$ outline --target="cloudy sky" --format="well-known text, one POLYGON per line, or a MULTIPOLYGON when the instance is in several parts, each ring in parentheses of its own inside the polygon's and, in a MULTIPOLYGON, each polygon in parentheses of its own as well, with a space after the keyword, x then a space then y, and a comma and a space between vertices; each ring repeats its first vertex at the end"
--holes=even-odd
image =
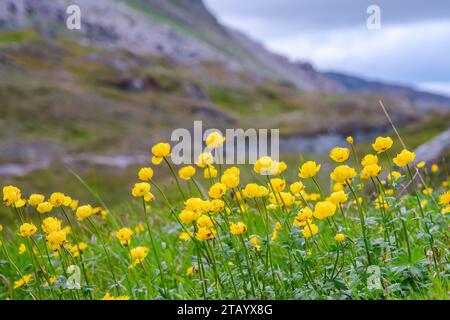
POLYGON ((318 69, 325 70, 344 71, 351 74, 363 75, 367 78, 414 85, 420 88, 450 94, 450 0, 265 0, 205 0, 206 5, 221 21, 227 25, 243 31, 274 51, 288 56, 293 59, 310 60, 318 69), (367 7, 374 4, 379 6, 381 15, 381 28, 377 30, 367 29, 367 7))

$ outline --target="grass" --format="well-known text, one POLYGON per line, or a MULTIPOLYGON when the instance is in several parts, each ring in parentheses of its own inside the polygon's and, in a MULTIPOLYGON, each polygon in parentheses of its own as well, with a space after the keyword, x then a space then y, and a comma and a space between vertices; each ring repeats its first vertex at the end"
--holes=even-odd
MULTIPOLYGON (((136 180, 134 170, 120 180, 115 177, 98 179, 94 174, 81 177, 74 173, 70 179, 55 171, 53 179, 34 177, 39 183, 22 190, 7 187, 3 192, 11 219, 1 232, 0 299, 93 299, 108 298, 147 299, 448 299, 448 216, 444 212, 449 209, 448 179, 442 171, 432 172, 428 168, 417 169, 426 185, 411 183, 408 167, 415 169, 414 162, 398 169, 402 175, 394 180, 383 180, 391 167, 382 163, 382 172, 369 179, 354 178, 341 186, 342 192, 331 194, 334 181, 323 179, 336 167, 346 169, 334 163, 325 164, 319 172, 324 175, 318 185, 310 178, 296 176, 298 168, 304 161, 292 163, 268 185, 266 176, 256 174, 250 166, 242 165, 238 174, 233 168, 219 178, 203 179, 203 169, 199 168, 193 178, 183 182, 172 170, 169 158, 158 166, 152 165, 157 173, 150 181, 134 185, 132 197, 130 188, 136 180), (77 204, 69 202, 60 207, 57 200, 66 201, 64 195, 53 194, 48 201, 54 205, 51 213, 38 213, 31 202, 23 206, 16 199, 27 198, 33 192, 48 194, 58 179, 63 186, 65 179, 83 185, 83 194, 69 194, 75 199, 91 199, 77 204), (80 289, 68 289, 69 265, 80 271, 80 289), (38 229, 31 235, 18 236, 19 226, 25 222, 34 223, 38 229), (61 232, 59 225, 45 219, 46 233, 41 228, 42 220, 49 217, 60 219, 63 227, 72 226, 71 232, 61 232), (290 184, 302 181, 306 187, 299 193, 290 184), (373 278, 371 268, 379 270, 380 278, 373 278), (156 199, 142 198, 150 190, 156 199), (249 182, 257 182, 261 187, 253 189, 249 182), (121 191, 109 194, 116 184, 121 191), (226 184, 217 189, 219 180, 226 184), (183 201, 190 197, 204 199, 183 201), (91 208, 99 206, 98 212, 94 213, 91 208), (80 254, 79 246, 87 245, 80 254), (363 199, 358 206, 356 196, 363 199), (318 233, 309 234, 318 226, 318 233), (178 238, 184 233, 184 240, 178 238)), ((351 153, 346 164, 356 167, 351 153)))

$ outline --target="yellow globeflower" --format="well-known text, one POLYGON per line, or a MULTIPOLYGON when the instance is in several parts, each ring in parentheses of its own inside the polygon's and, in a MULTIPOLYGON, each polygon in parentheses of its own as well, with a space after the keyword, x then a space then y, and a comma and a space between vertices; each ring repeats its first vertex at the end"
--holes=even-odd
POLYGON ((70 206, 70 205, 72 202, 73 201, 71 197, 70 196, 66 196, 65 194, 64 198, 63 205, 67 207, 70 206))
POLYGON ((134 232, 130 229, 125 227, 123 228, 122 228, 116 233, 116 237, 120 242, 122 246, 129 246, 130 244, 133 233, 134 232))
POLYGON ((277 174, 280 170, 279 166, 281 165, 279 163, 268 156, 263 156, 256 161, 253 168, 256 173, 263 175, 273 175, 277 174))
POLYGON ((61 231, 53 231, 46 236, 46 241, 50 248, 52 248, 52 250, 56 250, 57 249, 62 245, 64 245, 67 241, 66 237, 66 233, 64 231, 60 230, 61 231))
POLYGON ((225 202, 219 199, 212 199, 210 202, 209 212, 210 212, 214 213, 223 211, 223 210, 225 206, 225 202))
POLYGON ((208 135, 205 141, 206 145, 210 148, 217 148, 221 146, 226 139, 226 138, 222 136, 219 132, 215 131, 208 135))
POLYGON ((207 215, 201 215, 197 220, 196 222, 198 227, 201 228, 208 228, 210 229, 214 227, 214 222, 211 217, 210 217, 207 215))
POLYGON ((27 275, 25 275, 20 279, 14 282, 14 289, 16 289, 25 285, 34 280, 30 274, 27 275))
POLYGON ((290 190, 292 193, 297 195, 301 193, 300 192, 304 190, 304 184, 301 182, 295 182, 290 185, 290 190))
POLYGON ((254 247, 258 252, 261 248, 261 241, 259 237, 255 235, 252 235, 249 240, 251 246, 254 247))
POLYGON ((313 177, 320 171, 321 165, 317 165, 316 162, 312 161, 306 161, 301 167, 299 171, 299 177, 304 179, 313 177))
POLYGON ((272 204, 280 206, 288 206, 292 205, 295 201, 295 197, 289 192, 282 192, 275 194, 271 193, 269 199, 272 204))
POLYGON ((138 172, 138 178, 143 181, 147 181, 151 180, 154 174, 154 172, 152 168, 148 167, 143 167, 145 168, 141 168, 138 172))
POLYGON ((336 242, 341 242, 345 240, 345 235, 343 233, 340 233, 336 234, 334 238, 336 242))
POLYGON ((170 156, 170 144, 166 143, 158 143, 152 147, 152 155, 153 155, 152 159, 152 163, 156 165, 160 164, 162 161, 164 157, 170 156))
POLYGON ((432 164, 431 168, 431 172, 435 173, 439 171, 439 166, 436 164, 432 164))
POLYGON ((336 181, 340 183, 347 183, 347 181, 352 179, 352 178, 356 176, 356 172, 355 169, 346 165, 341 165, 337 167, 336 167, 330 175, 331 178, 336 181))
POLYGON ((364 166, 363 170, 362 168, 361 176, 363 179, 367 179, 371 177, 375 177, 379 175, 381 171, 381 167, 379 165, 375 164, 371 164, 364 166))
POLYGON ((132 261, 136 264, 142 262, 148 254, 149 250, 147 247, 139 246, 130 250, 130 256, 132 261))
POLYGON ((441 195, 439 199, 439 203, 444 206, 446 206, 450 205, 450 191, 447 191, 441 195))
POLYGON ((81 221, 91 216, 92 214, 92 209, 91 205, 85 205, 78 207, 76 211, 76 215, 78 220, 81 221))
POLYGON ((18 235, 24 237, 29 237, 36 233, 37 229, 37 227, 32 223, 25 223, 20 226, 20 227, 18 235))
POLYGON ((414 161, 415 157, 415 153, 413 152, 411 152, 405 149, 403 149, 393 160, 396 165, 400 167, 403 167, 414 161))
POLYGON ((346 194, 343 190, 339 191, 338 191, 331 193, 331 195, 326 199, 336 205, 338 205, 347 201, 348 199, 347 195, 346 194))
POLYGON ((238 186, 240 181, 239 177, 240 176, 233 173, 227 173, 221 176, 221 183, 225 185, 226 187, 230 189, 234 188, 238 186))
POLYGON ((313 224, 307 224, 303 229, 302 233, 305 238, 310 238, 319 232, 319 229, 317 225, 313 224))
POLYGON ((334 182, 333 188, 332 188, 334 192, 341 191, 345 190, 344 189, 344 185, 342 183, 338 182, 336 182, 335 184, 334 182))
POLYGON ((142 197, 149 193, 151 189, 151 185, 149 183, 145 182, 141 182, 135 184, 132 189, 132 195, 135 197, 142 197))
POLYGON ((43 202, 39 204, 36 209, 39 213, 47 213, 51 211, 52 211, 53 207, 51 203, 47 202, 43 202))
MULTIPOLYGON (((153 202, 155 200, 155 196, 150 192, 146 194, 145 193, 144 198, 145 202, 153 202)), ((102 211, 102 216, 103 218, 103 213, 107 211, 103 210, 102 211)))
POLYGON ((200 241, 203 241, 211 239, 215 237, 216 233, 217 232, 213 229, 207 228, 199 228, 196 233, 196 239, 200 241))
POLYGON ((242 222, 238 222, 236 223, 232 223, 230 226, 230 233, 234 235, 238 235, 246 232, 247 230, 247 226, 242 222))
POLYGON ((361 161, 362 166, 374 165, 378 164, 378 157, 376 155, 370 154, 366 154, 361 161))
POLYGON ((21 243, 18 249, 18 254, 21 255, 26 252, 26 248, 25 244, 21 243))
POLYGON ((316 218, 320 220, 322 220, 328 217, 333 216, 336 210, 336 205, 329 201, 323 201, 321 202, 317 202, 315 206, 314 213, 313 213, 316 218))
POLYGON ((349 155, 350 152, 348 148, 344 148, 336 147, 331 150, 329 154, 330 158, 336 162, 338 162, 338 163, 346 161, 348 159, 349 155))
POLYGON ((42 230, 47 234, 48 234, 55 231, 60 231, 62 222, 60 219, 53 217, 48 217, 44 219, 41 226, 42 230))
POLYGON ((347 143, 352 144, 354 143, 354 140, 352 136, 348 136, 346 139, 347 143))
POLYGON ((218 171, 217 170, 214 166, 210 165, 204 169, 204 178, 207 179, 218 177, 217 176, 218 171))
POLYGON ((381 153, 386 151, 391 148, 393 144, 393 140, 389 137, 377 137, 375 141, 372 145, 373 149, 378 153, 381 153))
POLYGON ((202 152, 204 153, 200 153, 198 157, 197 162, 195 163, 198 167, 203 168, 207 167, 213 164, 213 159, 214 161, 213 155, 209 152, 202 152))
POLYGON ((197 216, 193 211, 187 210, 185 209, 184 211, 183 209, 179 215, 180 220, 184 223, 187 224, 189 224, 197 218, 197 216))
POLYGON ((246 185, 242 192, 246 198, 251 198, 258 197, 259 193, 259 185, 255 183, 250 183, 246 185))
POLYGON ((222 197, 225 193, 227 189, 225 185, 221 183, 215 183, 215 184, 211 186, 208 192, 209 196, 214 199, 218 199, 222 197))
POLYGON ((49 201, 53 207, 59 207, 63 205, 65 200, 65 196, 63 193, 59 192, 54 192, 56 193, 52 193, 49 199, 49 201))
POLYGON ((179 169, 178 173, 180 178, 184 180, 189 180, 195 175, 196 171, 196 169, 192 166, 189 165, 179 169))
POLYGON ((3 201, 6 206, 9 206, 14 204, 21 199, 21 190, 18 188, 14 186, 7 186, 3 187, 3 201))
POLYGON ((421 161, 417 164, 417 168, 419 168, 420 169, 425 167, 426 163, 425 161, 421 161))
POLYGON ((107 293, 103 296, 102 300, 129 300, 129 297, 127 296, 112 296, 108 293, 107 293))
POLYGON ((284 179, 276 178, 272 179, 270 179, 270 185, 272 189, 273 187, 274 192, 278 193, 282 191, 283 191, 286 186, 286 183, 284 179))
POLYGON ((29 204, 35 207, 44 202, 45 200, 45 196, 40 194, 32 194, 31 196, 30 194, 29 201, 28 199, 29 204))

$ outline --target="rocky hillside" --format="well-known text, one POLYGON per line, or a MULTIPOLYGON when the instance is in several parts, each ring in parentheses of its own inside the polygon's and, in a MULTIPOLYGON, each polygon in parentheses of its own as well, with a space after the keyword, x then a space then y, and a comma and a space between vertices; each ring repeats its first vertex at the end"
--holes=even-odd
POLYGON ((0 0, 0 28, 37 28, 45 37, 65 36, 78 37, 88 43, 100 47, 125 49, 137 54, 149 54, 169 58, 178 63, 191 65, 202 62, 213 62, 222 64, 227 70, 249 72, 255 76, 291 82, 301 90, 339 93, 368 92, 406 97, 419 106, 450 106, 450 99, 444 97, 394 85, 377 84, 339 74, 318 72, 308 62, 291 62, 287 58, 272 53, 242 33, 225 27, 209 12, 201 0, 92 0, 0 0), (67 7, 70 3, 80 5, 82 16, 82 30, 78 32, 69 32, 64 29, 67 7))

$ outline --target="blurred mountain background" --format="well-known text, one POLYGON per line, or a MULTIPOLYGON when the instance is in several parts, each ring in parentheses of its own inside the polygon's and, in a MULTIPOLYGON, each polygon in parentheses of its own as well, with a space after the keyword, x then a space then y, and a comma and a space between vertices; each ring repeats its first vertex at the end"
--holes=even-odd
MULTIPOLYGON (((272 52, 245 34, 221 24, 200 0, 0 0, 0 175, 7 181, 25 180, 32 174, 49 184, 65 164, 82 168, 97 165, 120 169, 145 160, 152 143, 167 139, 174 128, 191 128, 194 120, 203 120, 205 128, 280 128, 283 150, 301 152, 325 152, 336 144, 342 143, 347 135, 353 135, 362 142, 391 129, 377 102, 381 98, 412 149, 450 127, 450 97, 417 90, 408 86, 372 81, 346 74, 318 71, 309 61, 296 61, 272 52), (66 29, 66 8, 73 4, 80 5, 82 26, 80 31, 66 29)), ((36 186, 45 186, 36 178, 36 186)))

